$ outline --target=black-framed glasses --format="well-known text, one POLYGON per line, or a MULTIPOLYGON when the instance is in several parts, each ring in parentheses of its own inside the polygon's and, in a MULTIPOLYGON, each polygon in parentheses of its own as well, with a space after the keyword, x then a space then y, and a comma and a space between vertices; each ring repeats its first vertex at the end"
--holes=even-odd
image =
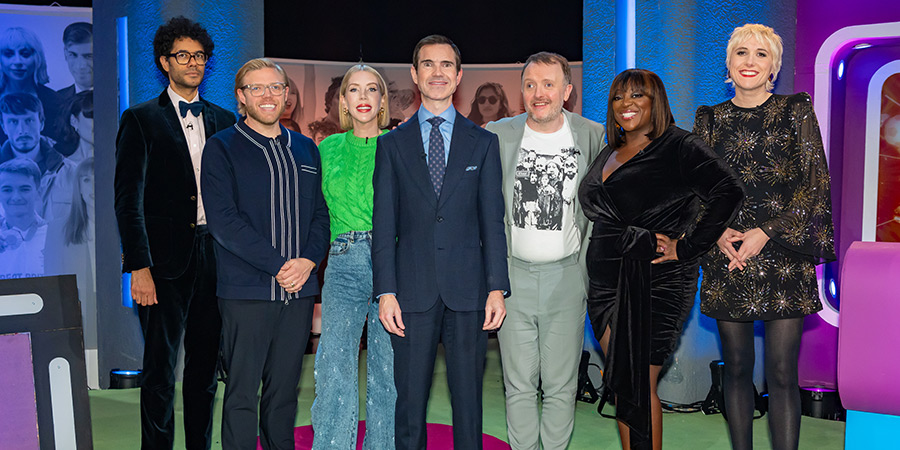
POLYGON ((259 84, 250 84, 240 87, 249 92, 251 96, 258 97, 265 95, 266 89, 274 96, 282 95, 285 91, 286 87, 285 83, 280 82, 267 85, 259 84))
POLYGON ((175 53, 171 53, 166 56, 170 57, 174 57, 177 63, 181 65, 188 65, 192 57, 198 65, 205 65, 207 60, 207 56, 204 52, 200 51, 192 53, 185 51, 180 51, 175 53))
POLYGON ((486 101, 493 105, 497 103, 498 99, 496 96, 492 95, 488 96, 479 96, 477 100, 479 104, 484 104, 486 101))

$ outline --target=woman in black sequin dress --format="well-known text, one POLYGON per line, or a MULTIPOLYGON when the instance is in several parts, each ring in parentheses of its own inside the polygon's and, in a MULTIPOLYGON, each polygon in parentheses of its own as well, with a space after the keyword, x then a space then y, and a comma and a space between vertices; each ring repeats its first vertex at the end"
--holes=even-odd
POLYGON ((821 310, 814 265, 834 260, 829 175, 816 118, 808 94, 776 95, 770 93, 781 66, 782 40, 770 27, 749 24, 735 29, 728 44, 726 62, 729 78, 735 89, 735 98, 711 107, 698 108, 694 130, 738 173, 745 185, 746 198, 739 215, 717 242, 719 250, 708 253, 702 260, 701 312, 717 320, 725 364, 725 402, 733 449, 752 449, 752 421, 754 398, 752 375, 754 362, 753 321, 762 320, 765 325, 765 367, 769 398, 769 423, 774 449, 796 449, 799 441, 800 405, 797 362, 804 316, 821 310))
POLYGON ((603 380, 616 396, 616 411, 623 448, 639 449, 662 448, 662 409, 655 389, 662 365, 674 349, 696 293, 699 256, 709 250, 737 213, 743 193, 738 177, 699 137, 675 127, 663 84, 657 75, 645 70, 626 70, 614 78, 609 95, 607 136, 610 144, 600 152, 580 185, 578 195, 585 214, 594 224, 587 255, 589 277, 588 310, 595 335, 600 337, 607 355, 603 380), (706 214, 698 223, 697 218, 701 203, 705 205, 706 214))

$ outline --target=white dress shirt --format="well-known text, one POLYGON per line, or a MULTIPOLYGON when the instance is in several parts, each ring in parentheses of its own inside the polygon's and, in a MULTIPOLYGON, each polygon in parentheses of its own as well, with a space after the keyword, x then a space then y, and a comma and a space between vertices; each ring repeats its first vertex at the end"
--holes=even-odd
POLYGON ((205 144, 205 130, 203 122, 203 115, 195 116, 189 111, 185 117, 181 117, 179 102, 191 103, 199 100, 199 94, 189 101, 177 94, 170 86, 166 89, 182 125, 182 130, 187 141, 194 172, 195 180, 197 187, 197 225, 206 225, 205 212, 203 206, 200 184, 200 174, 201 168, 202 150, 205 144))

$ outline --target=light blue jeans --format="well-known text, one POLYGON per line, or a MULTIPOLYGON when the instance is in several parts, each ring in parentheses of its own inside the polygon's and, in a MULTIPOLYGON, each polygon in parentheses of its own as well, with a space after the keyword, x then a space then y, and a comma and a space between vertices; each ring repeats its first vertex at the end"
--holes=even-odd
POLYGON ((371 231, 351 231, 337 236, 331 245, 322 292, 322 331, 315 359, 316 398, 311 409, 311 416, 314 433, 313 449, 356 449, 359 411, 358 374, 359 345, 363 326, 367 322, 366 430, 363 449, 394 449, 396 391, 393 374, 393 352, 390 339, 378 317, 378 305, 373 302, 371 231))

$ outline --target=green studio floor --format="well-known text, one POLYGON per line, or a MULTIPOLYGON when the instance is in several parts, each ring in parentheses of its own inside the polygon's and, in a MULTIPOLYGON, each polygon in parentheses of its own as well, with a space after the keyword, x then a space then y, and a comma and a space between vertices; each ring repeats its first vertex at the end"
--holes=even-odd
MULTIPOLYGON (((140 445, 139 416, 139 390, 96 390, 90 393, 94 446, 98 450, 138 449, 140 445)), ((720 415, 671 413, 664 415, 664 448, 670 450, 730 449, 725 422, 720 415)), ((505 411, 499 353, 496 340, 490 340, 489 344, 484 385, 484 433, 506 440, 505 411)), ((570 449, 620 449, 614 421, 599 416, 594 405, 579 402, 577 406, 575 430, 570 449)), ((800 449, 826 450, 843 448, 844 423, 834 421, 802 417, 800 449)), ((435 423, 451 423, 451 413, 442 352, 438 354, 427 421, 435 423)), ((298 426, 310 424, 309 410, 314 396, 313 355, 307 355, 304 363, 297 421, 298 426)), ((754 432, 754 449, 769 449, 768 430, 765 420, 756 420, 754 432)), ((225 386, 220 385, 217 395, 217 405, 213 435, 213 449, 220 449, 221 401, 225 386)), ((184 448, 180 397, 176 405, 176 448, 184 448)), ((365 380, 364 367, 361 367, 361 381, 365 380)))

